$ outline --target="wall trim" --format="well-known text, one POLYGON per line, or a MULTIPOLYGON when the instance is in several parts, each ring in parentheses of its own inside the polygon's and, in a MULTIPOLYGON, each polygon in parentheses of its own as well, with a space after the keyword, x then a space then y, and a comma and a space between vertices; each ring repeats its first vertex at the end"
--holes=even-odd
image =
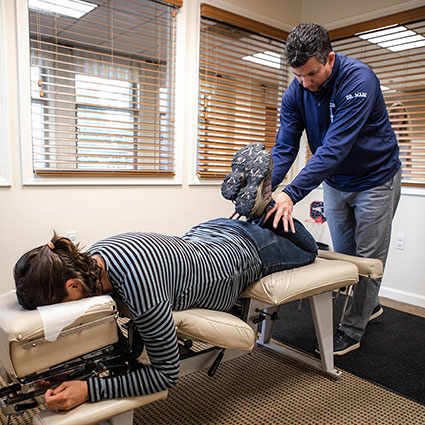
POLYGON ((383 297, 413 305, 425 308, 425 296, 405 291, 397 289, 381 286, 379 295, 383 297))

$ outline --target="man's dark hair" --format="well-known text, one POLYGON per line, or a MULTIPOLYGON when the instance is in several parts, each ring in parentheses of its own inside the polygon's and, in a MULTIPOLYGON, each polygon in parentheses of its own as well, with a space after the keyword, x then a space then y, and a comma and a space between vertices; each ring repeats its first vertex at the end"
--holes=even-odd
POLYGON ((31 310, 41 306, 63 302, 67 295, 65 284, 68 279, 78 279, 83 287, 85 296, 101 295, 100 279, 102 270, 93 257, 88 253, 81 252, 78 245, 74 245, 68 238, 62 237, 55 234, 49 243, 34 249, 24 254, 15 265, 14 274, 16 293, 18 301, 23 308, 31 310))
POLYGON ((294 28, 289 35, 287 41, 285 54, 287 63, 290 67, 295 68, 302 66, 312 57, 316 57, 319 62, 326 64, 329 54, 332 50, 332 47, 329 35, 326 29, 321 25, 314 23, 301 23, 294 28))

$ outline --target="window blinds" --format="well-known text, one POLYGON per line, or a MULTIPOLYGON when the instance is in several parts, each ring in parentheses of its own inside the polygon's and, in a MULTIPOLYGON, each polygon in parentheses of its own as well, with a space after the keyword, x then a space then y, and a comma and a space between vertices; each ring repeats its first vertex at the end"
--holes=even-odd
MULTIPOLYGON (((403 16, 394 15, 384 21, 387 26, 383 28, 379 22, 374 23, 374 29, 366 31, 360 27, 356 29, 360 32, 344 39, 333 41, 333 47, 335 51, 361 60, 370 66, 379 78, 393 129, 396 133, 400 149, 400 158, 403 164, 402 181, 403 185, 418 186, 425 186, 425 28, 425 8, 421 8, 422 16, 417 13, 408 15, 423 19, 401 24, 403 16)), ((337 31, 329 33, 334 36, 339 33, 337 31)))
POLYGON ((281 97, 287 84, 287 72, 283 64, 283 52, 285 32, 219 9, 208 5, 201 5, 201 12, 199 90, 197 172, 200 178, 221 178, 229 172, 233 156, 240 148, 250 142, 263 142, 269 150, 274 145, 275 137, 278 128, 281 97))
POLYGON ((116 174, 157 176, 174 174, 174 71, 175 49, 175 6, 181 5, 181 1, 158 2, 149 0, 115 1, 90 0, 42 1, 29 0, 29 13, 32 116, 33 169, 35 174, 86 174, 107 175, 116 174))

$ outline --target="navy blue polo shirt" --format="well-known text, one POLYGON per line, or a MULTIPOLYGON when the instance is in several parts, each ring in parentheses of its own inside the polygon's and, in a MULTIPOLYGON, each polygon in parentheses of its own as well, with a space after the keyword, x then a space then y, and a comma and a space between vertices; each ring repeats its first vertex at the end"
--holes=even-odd
POLYGON ((401 165, 397 140, 389 120, 379 80, 370 68, 361 61, 336 53, 331 75, 317 93, 304 88, 295 78, 283 95, 280 116, 281 123, 272 152, 274 166, 272 184, 274 188, 282 181, 298 153, 301 134, 305 128, 313 156, 292 182, 284 190, 295 203, 300 200, 324 181, 334 188, 342 191, 351 192, 363 191, 383 184, 395 175, 401 165))

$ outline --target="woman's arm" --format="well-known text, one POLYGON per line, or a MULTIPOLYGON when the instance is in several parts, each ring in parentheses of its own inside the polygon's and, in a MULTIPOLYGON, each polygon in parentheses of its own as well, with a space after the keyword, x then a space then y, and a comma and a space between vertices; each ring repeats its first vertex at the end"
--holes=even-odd
POLYGON ((138 331, 144 342, 150 361, 150 365, 146 365, 125 375, 109 378, 89 378, 88 386, 89 399, 93 402, 108 398, 113 398, 143 395, 158 392, 170 388, 177 383, 179 368, 179 356, 177 340, 171 306, 168 301, 164 301, 150 309, 134 320, 138 331))

